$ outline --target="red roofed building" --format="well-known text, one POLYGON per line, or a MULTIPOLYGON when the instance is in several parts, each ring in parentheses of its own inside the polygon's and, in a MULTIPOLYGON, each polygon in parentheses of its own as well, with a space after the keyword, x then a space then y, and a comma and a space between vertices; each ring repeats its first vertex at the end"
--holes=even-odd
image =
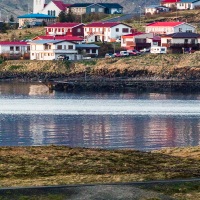
POLYGON ((95 42, 99 41, 106 42, 114 42, 118 39, 121 38, 122 35, 126 35, 132 33, 132 28, 128 25, 118 22, 95 22, 89 24, 84 27, 84 37, 87 43, 88 42, 95 42))
POLYGON ((145 30, 146 33, 153 33, 159 35, 166 34, 170 34, 178 32, 195 32, 195 28, 194 26, 189 24, 185 22, 156 22, 146 25, 145 30))
POLYGON ((135 49, 139 50, 141 49, 150 47, 150 43, 147 43, 147 38, 149 38, 153 37, 153 34, 151 33, 135 32, 135 33, 124 35, 121 37, 121 47, 125 47, 127 49, 135 49))
POLYGON ((33 3, 33 13, 38 13, 45 14, 58 17, 59 13, 62 11, 66 11, 67 9, 71 4, 66 4, 61 0, 56 0, 52 1, 47 4, 46 5, 45 0, 34 0, 33 3))
POLYGON ((16 59, 22 57, 27 58, 27 60, 30 56, 30 46, 27 42, 13 41, 14 42, 8 41, 0 41, 0 55, 5 58, 8 59, 16 59))
POLYGON ((60 35, 65 36, 75 36, 84 37, 84 26, 86 26, 82 23, 76 23, 58 22, 60 23, 55 23, 45 27, 46 31, 46 35, 52 36, 56 36, 60 35))
POLYGON ((182 0, 162 0, 161 3, 162 6, 165 6, 171 8, 174 7, 172 6, 176 7, 178 1, 179 2, 182 0))

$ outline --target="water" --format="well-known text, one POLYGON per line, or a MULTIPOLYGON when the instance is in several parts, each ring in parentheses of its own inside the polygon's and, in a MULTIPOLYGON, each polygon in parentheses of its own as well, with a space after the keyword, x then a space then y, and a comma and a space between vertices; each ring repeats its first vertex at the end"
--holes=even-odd
POLYGON ((140 94, 134 93, 82 93, 70 94, 59 92, 50 93, 47 87, 43 84, 13 83, 8 82, 6 83, 0 83, 0 146, 29 146, 48 145, 52 144, 59 145, 64 145, 74 147, 85 147, 113 149, 128 148, 142 150, 147 150, 158 149, 166 147, 195 146, 200 145, 200 94, 156 93, 144 93, 140 94))

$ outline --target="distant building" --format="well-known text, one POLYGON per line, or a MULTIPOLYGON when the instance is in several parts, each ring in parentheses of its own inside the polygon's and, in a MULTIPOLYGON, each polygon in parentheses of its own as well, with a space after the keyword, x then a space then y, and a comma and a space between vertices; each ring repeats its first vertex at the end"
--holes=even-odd
POLYGON ((153 22, 155 23, 148 24, 146 25, 145 30, 146 33, 153 33, 159 35, 166 34, 170 34, 180 32, 195 32, 196 28, 192 25, 189 24, 185 22, 153 22))
POLYGON ((97 41, 106 42, 114 42, 118 39, 123 35, 130 34, 132 31, 132 27, 128 25, 118 22, 96 22, 88 24, 84 27, 84 37, 86 42, 99 42, 97 41))
POLYGON ((72 12, 77 15, 88 14, 93 13, 97 13, 114 14, 122 14, 123 12, 123 8, 120 4, 116 3, 77 3, 70 5, 67 9, 67 10, 71 9, 72 12))
POLYGON ((148 5, 150 6, 146 6, 145 9, 145 14, 152 14, 150 15, 164 12, 169 12, 170 8, 165 6, 155 5, 148 5))
POLYGON ((51 1, 47 4, 46 5, 45 0, 33 0, 33 13, 39 13, 48 15, 58 17, 58 15, 59 15, 61 11, 66 11, 66 9, 72 4, 66 4, 61 0, 57 0, 51 1))
POLYGON ((177 3, 177 8, 178 10, 182 10, 195 9, 195 7, 200 6, 200 0, 182 0, 178 2, 177 3))
POLYGON ((161 5, 164 6, 171 8, 175 7, 176 8, 178 2, 182 1, 180 0, 161 0, 161 5))

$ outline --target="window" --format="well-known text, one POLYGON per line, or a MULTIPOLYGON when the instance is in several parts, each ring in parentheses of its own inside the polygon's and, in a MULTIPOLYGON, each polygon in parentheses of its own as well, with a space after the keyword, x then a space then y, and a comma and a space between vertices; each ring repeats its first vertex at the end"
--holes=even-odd
POLYGON ((57 49, 62 49, 62 45, 57 45, 57 49))
POLYGON ((20 47, 18 46, 15 47, 16 51, 20 51, 20 47))
POLYGON ((66 45, 64 45, 64 49, 66 49, 66 45))
POLYGON ((95 8, 91 8, 91 12, 95 12, 95 8))
POLYGON ((119 28, 116 28, 116 32, 119 32, 119 28))
POLYGON ((188 43, 188 39, 186 39, 185 38, 184 43, 188 43))
POLYGON ((68 49, 73 49, 73 45, 68 45, 68 49))
POLYGON ((30 51, 30 46, 27 46, 27 51, 30 51))
POLYGON ((103 8, 99 8, 98 11, 100 12, 104 12, 103 8))
POLYGON ((129 29, 127 28, 123 28, 122 31, 124 33, 128 33, 129 31, 129 29))
POLYGON ((171 43, 171 39, 167 39, 167 44, 170 44, 171 43))
POLYGON ((186 32, 192 32, 192 30, 191 29, 187 29, 186 32))
POLYGON ((34 53, 32 53, 32 56, 34 56, 34 53))
POLYGON ((92 49, 92 53, 96 53, 96 49, 92 49))
POLYGON ((81 30, 80 27, 79 29, 78 27, 77 32, 79 32, 80 34, 81 30))
POLYGON ((86 49, 86 53, 90 53, 90 49, 86 49))
POLYGON ((14 47, 12 46, 10 46, 10 51, 14 51, 14 47))
POLYGON ((195 39, 191 39, 191 44, 195 44, 195 39))
POLYGON ((179 32, 182 32, 182 28, 179 28, 179 32))

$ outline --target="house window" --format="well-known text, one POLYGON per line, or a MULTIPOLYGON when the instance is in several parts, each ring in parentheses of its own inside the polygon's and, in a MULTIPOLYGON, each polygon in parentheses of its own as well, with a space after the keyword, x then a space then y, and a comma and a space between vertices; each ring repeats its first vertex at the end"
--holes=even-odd
POLYGON ((187 44, 188 43, 188 39, 184 39, 184 43, 187 44))
POLYGON ((68 45, 68 49, 73 49, 73 45, 68 45))
POLYGON ((91 12, 95 12, 95 8, 91 8, 91 12))
POLYGON ((14 47, 12 46, 10 46, 10 51, 14 51, 14 47))
POLYGON ((79 29, 78 27, 77 32, 79 32, 80 34, 81 30, 80 27, 79 29))
POLYGON ((98 11, 100 12, 104 12, 103 8, 99 8, 98 11))
POLYGON ((90 53, 90 49, 86 49, 86 53, 90 53))
POLYGON ((167 39, 167 44, 170 44, 171 43, 171 39, 167 39))
POLYGON ((32 53, 32 56, 34 56, 34 53, 32 53))
POLYGON ((119 28, 116 28, 116 32, 119 32, 119 28))
POLYGON ((182 28, 179 28, 179 32, 182 32, 182 28))
POLYGON ((16 51, 20 51, 20 47, 18 46, 15 47, 16 51))
POLYGON ((64 49, 66 49, 66 45, 64 45, 64 49))
POLYGON ((92 53, 96 53, 96 49, 92 49, 92 53))
POLYGON ((27 46, 27 51, 30 51, 30 46, 27 46))
POLYGON ((192 30, 191 29, 187 29, 186 32, 192 32, 192 30))
POLYGON ((128 33, 129 31, 129 29, 127 28, 123 28, 122 31, 124 33, 128 33))
POLYGON ((195 44, 195 39, 191 39, 191 44, 195 44))
POLYGON ((62 45, 57 45, 57 49, 62 49, 62 45))

